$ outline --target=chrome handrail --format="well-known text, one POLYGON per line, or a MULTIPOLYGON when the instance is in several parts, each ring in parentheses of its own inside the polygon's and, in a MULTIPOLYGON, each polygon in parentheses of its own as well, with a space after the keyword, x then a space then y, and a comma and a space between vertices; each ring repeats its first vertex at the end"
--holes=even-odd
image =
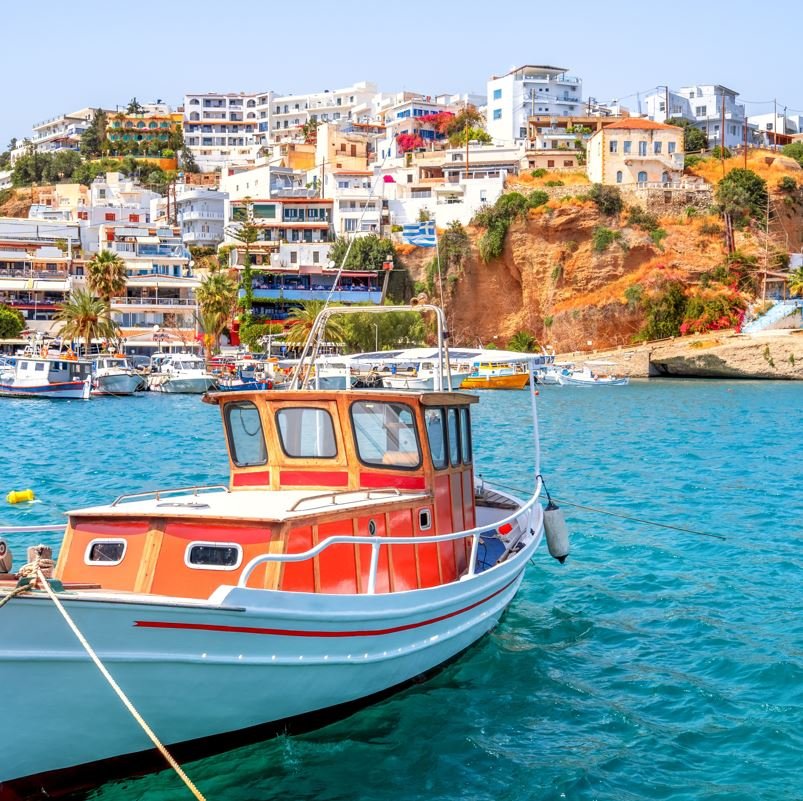
MULTIPOLYGON (((402 494, 398 488, 386 488, 373 490, 355 489, 323 493, 305 497, 299 499, 287 510, 290 512, 298 511, 300 505, 310 501, 325 499, 329 499, 332 505, 337 505, 337 499, 345 495, 356 495, 361 494, 367 500, 387 494, 395 496, 401 496, 402 494)), ((322 505, 316 505, 311 508, 318 508, 322 505)))
POLYGON ((155 490, 124 494, 117 497, 110 505, 115 506, 124 501, 129 501, 136 498, 144 498, 152 495, 156 500, 160 500, 161 496, 168 494, 185 493, 190 493, 197 495, 202 492, 209 491, 223 491, 229 494, 230 490, 229 487, 224 485, 208 485, 204 486, 193 486, 162 490, 155 490))
POLYGON ((339 544, 366 544, 372 547, 370 568, 366 594, 375 594, 379 555, 379 549, 384 546, 403 545, 413 545, 448 542, 472 537, 472 547, 467 577, 474 576, 480 537, 515 520, 525 513, 529 514, 527 528, 532 528, 532 509, 538 500, 541 490, 542 482, 539 475, 533 496, 512 514, 490 525, 479 526, 468 530, 441 535, 394 537, 382 537, 359 535, 334 535, 326 538, 307 551, 287 554, 266 553, 252 558, 243 569, 237 583, 237 588, 247 588, 247 583, 254 569, 263 563, 272 562, 300 562, 313 558, 332 545, 339 544))

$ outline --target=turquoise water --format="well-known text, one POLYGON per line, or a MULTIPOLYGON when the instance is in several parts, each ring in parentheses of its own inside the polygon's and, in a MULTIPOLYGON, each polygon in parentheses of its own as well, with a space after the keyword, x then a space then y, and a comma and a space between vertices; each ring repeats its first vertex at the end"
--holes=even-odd
MULTIPOLYGON (((543 388, 540 399, 544 475, 554 495, 583 504, 726 536, 724 541, 669 531, 566 507, 573 538, 573 554, 563 567, 541 552, 502 624, 471 651, 433 679, 317 733, 259 744, 186 766, 209 801, 365 799, 427 800, 636 799, 798 799, 803 797, 803 596, 801 540, 803 533, 803 385, 790 383, 638 381, 625 388, 543 388)), ((63 509, 107 500, 123 491, 226 481, 225 454, 217 410, 193 397, 146 395, 79 402, 0 400, 4 437, 0 460, 0 493, 32 486, 42 502, 22 507, 0 506, 0 520, 6 525, 55 521, 63 509)), ((531 457, 527 393, 485 393, 474 417, 479 472, 514 486, 524 486, 531 457)), ((105 801, 157 800, 190 797, 171 772, 101 787, 94 796, 105 801)), ((24 551, 19 536, 14 542, 18 565, 24 551)))

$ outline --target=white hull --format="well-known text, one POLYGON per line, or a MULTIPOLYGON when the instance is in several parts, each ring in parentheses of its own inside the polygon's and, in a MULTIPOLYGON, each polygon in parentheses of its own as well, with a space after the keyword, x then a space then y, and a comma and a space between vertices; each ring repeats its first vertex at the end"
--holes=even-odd
MULTIPOLYGON (((86 593, 77 601, 73 592, 61 595, 65 606, 107 667, 161 739, 168 745, 275 722, 367 697, 394 687, 441 664, 465 650, 496 624, 520 585, 525 567, 543 534, 541 508, 536 505, 532 528, 538 532, 519 553, 490 569, 461 581, 433 588, 386 594, 326 595, 221 587, 208 602, 132 595, 86 593)), ((0 791, 3 782, 149 750, 149 742, 113 694, 47 597, 21 596, 3 609, 4 635, 0 672, 13 692, 5 699, 5 718, 26 721, 26 726, 0 728, 0 791), (48 704, 30 704, 52 681, 57 662, 59 683, 57 715, 48 704)))
POLYGON ((93 394, 102 395, 132 395, 137 391, 141 384, 142 379, 139 375, 132 373, 121 372, 119 373, 96 374, 93 380, 93 394))
POLYGON ((215 379, 210 376, 188 377, 154 376, 149 383, 149 388, 151 391, 175 394, 202 394, 212 389, 215 385, 215 379))
POLYGON ((91 385, 89 381, 76 381, 54 384, 36 384, 24 382, 0 383, 0 396, 27 398, 76 399, 87 400, 90 396, 91 385))
POLYGON ((591 378, 572 376, 560 376, 560 382, 562 385, 575 386, 618 386, 627 385, 629 381, 628 377, 618 378, 609 378, 605 377, 599 378, 591 378))
MULTIPOLYGON (((430 391, 434 390, 435 382, 435 376, 431 375, 418 377, 398 374, 397 375, 383 376, 382 383, 385 388, 392 389, 397 389, 426 391, 430 391)), ((457 373, 453 372, 451 375, 451 381, 452 389, 458 389, 469 374, 470 373, 457 373)), ((444 386, 446 386, 447 376, 444 374, 444 386)))

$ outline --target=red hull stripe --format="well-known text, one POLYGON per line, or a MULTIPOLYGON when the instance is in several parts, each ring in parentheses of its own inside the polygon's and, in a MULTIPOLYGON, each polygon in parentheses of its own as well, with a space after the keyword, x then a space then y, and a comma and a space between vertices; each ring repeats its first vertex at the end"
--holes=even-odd
POLYGON ((513 580, 503 587, 485 598, 461 609, 433 618, 426 620, 383 629, 334 631, 323 631, 267 628, 239 626, 228 626, 208 624, 152 621, 135 621, 133 626, 148 628, 194 630, 279 636, 328 638, 335 637, 379 636, 400 632, 430 625, 465 613, 485 603, 508 589, 516 580, 517 576, 513 580))
POLYGON ((268 485, 270 482, 270 471, 257 471, 259 472, 237 473, 234 474, 232 482, 234 486, 257 486, 268 485))
POLYGON ((344 471, 337 472, 329 471, 294 471, 282 470, 280 473, 280 482, 282 486, 330 486, 343 487, 348 486, 349 477, 348 472, 344 471))
POLYGON ((425 489, 425 480, 423 476, 390 475, 387 473, 376 473, 360 472, 360 487, 374 487, 378 488, 395 487, 402 489, 425 489))

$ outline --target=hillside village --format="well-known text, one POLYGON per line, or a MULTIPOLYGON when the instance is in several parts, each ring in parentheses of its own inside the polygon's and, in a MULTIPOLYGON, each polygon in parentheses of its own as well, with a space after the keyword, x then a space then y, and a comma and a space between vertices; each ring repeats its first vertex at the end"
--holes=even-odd
POLYGON ((112 110, 89 106, 37 124, 0 157, 0 304, 19 313, 27 330, 54 334, 57 311, 85 282, 101 253, 124 263, 125 281, 109 298, 112 315, 132 352, 148 353, 168 342, 190 345, 204 339, 258 347, 266 333, 280 333, 297 307, 315 302, 376 303, 425 295, 446 304, 454 342, 562 350, 606 347, 711 331, 799 325, 803 272, 803 117, 781 113, 747 116, 736 92, 718 84, 656 89, 632 108, 584 97, 582 80, 562 67, 525 65, 488 80, 485 95, 386 93, 370 82, 307 94, 247 93, 187 93, 179 107, 133 100, 112 110), (437 230, 437 248, 422 247, 418 235, 428 221, 437 230))

